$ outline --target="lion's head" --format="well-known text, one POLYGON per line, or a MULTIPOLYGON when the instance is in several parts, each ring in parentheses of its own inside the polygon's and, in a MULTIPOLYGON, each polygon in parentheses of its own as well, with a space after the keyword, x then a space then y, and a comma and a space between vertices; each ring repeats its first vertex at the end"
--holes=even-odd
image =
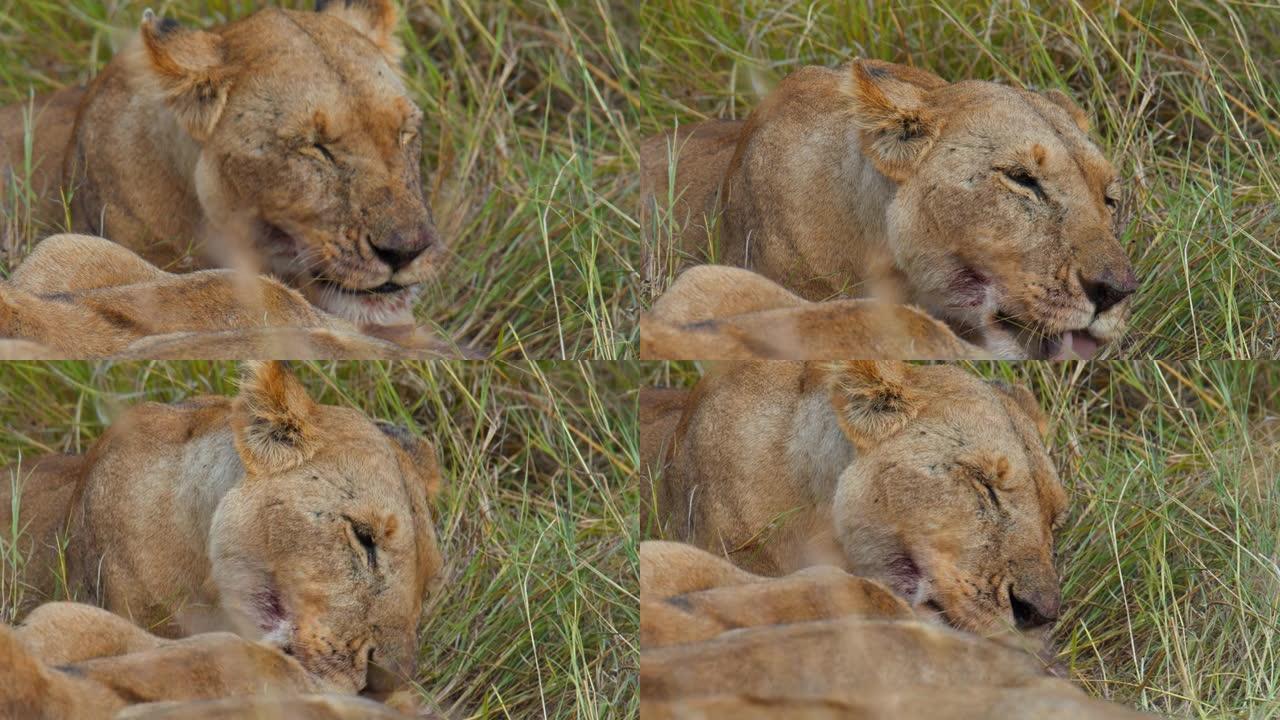
POLYGON ((854 61, 846 90, 852 100, 851 115, 861 134, 862 150, 880 172, 898 184, 887 211, 886 234, 896 263, 912 285, 913 300, 986 347, 1018 349, 1026 357, 1041 358, 1072 354, 1087 357, 1122 333, 1129 313, 1129 299, 1139 282, 1113 231, 1119 191, 1116 171, 1089 138, 1087 116, 1060 91, 1039 93, 989 82, 971 81, 948 84, 927 74, 880 61, 854 61))
POLYGON ((413 676, 417 646, 416 635, 423 598, 436 582, 442 563, 427 503, 441 480, 431 445, 408 432, 372 421, 355 409, 315 404, 298 381, 276 363, 252 366, 233 406, 231 421, 236 449, 246 470, 244 480, 226 494, 212 520, 209 545, 212 573, 221 604, 241 634, 275 643, 327 683, 340 690, 385 692, 413 676))
POLYGON ((1060 594, 1053 553, 1053 531, 1066 514, 1066 496, 1041 440, 1048 423, 1026 388, 989 383, 957 367, 857 362, 840 364, 827 378, 838 422, 857 451, 838 481, 833 507, 834 528, 853 573, 883 581, 919 609, 932 610, 957 628, 993 635, 1044 629, 1059 616, 1060 594))
POLYGON ((422 193, 420 127, 424 114, 411 100, 398 71, 401 48, 394 35, 398 12, 392 0, 319 0, 316 13, 269 8, 232 24, 206 31, 191 30, 148 14, 142 24, 140 48, 133 58, 136 88, 165 102, 192 143, 195 192, 215 247, 222 263, 244 263, 234 253, 247 251, 255 264, 302 289, 314 303, 351 321, 389 324, 406 320, 420 283, 427 279, 444 251, 422 193))

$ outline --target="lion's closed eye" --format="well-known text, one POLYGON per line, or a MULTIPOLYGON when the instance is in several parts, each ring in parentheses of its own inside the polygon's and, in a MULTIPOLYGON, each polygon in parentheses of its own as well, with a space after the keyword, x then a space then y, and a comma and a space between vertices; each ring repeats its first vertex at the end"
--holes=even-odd
POLYGON ((367 525, 352 518, 343 516, 347 523, 347 527, 353 550, 363 551, 368 566, 372 569, 377 568, 377 545, 372 528, 367 525))
POLYGON ((1039 199, 1044 200, 1047 196, 1039 180, 1028 170, 1021 166, 1011 166, 1013 167, 993 168, 1006 182, 1013 189, 1018 189, 1031 192, 1039 199))

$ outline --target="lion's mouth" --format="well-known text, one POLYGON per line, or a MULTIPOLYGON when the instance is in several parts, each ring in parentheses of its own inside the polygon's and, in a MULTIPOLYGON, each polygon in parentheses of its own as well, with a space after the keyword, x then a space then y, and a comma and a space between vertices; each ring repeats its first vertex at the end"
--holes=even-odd
POLYGON ((330 291, 349 295, 357 298, 368 297, 388 296, 404 292, 411 292, 415 286, 409 285, 402 285, 389 281, 372 288, 355 289, 347 287, 334 281, 323 278, 317 278, 315 282, 330 291))
POLYGON ((1082 328, 1055 333, 1046 333, 1034 330, 1012 319, 1008 314, 997 312, 993 324, 1010 333, 1026 348, 1030 359, 1050 360, 1091 359, 1096 355, 1103 342, 1086 328, 1082 328))

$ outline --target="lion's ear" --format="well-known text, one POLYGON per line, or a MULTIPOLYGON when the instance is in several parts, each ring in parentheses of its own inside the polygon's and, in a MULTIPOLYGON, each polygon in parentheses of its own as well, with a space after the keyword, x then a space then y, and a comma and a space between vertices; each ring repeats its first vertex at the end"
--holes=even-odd
POLYGON ((1038 433, 1042 439, 1046 439, 1050 430, 1048 419, 1032 392, 1026 387, 1020 384, 993 380, 992 385, 997 388, 1000 392, 1010 399, 1030 418, 1035 425, 1038 433))
POLYGON ((383 53, 389 62, 394 65, 399 63, 404 53, 403 46, 394 34, 399 20, 399 10, 394 0, 317 0, 316 7, 317 12, 333 15, 342 19, 370 39, 383 53))
POLYGON ((897 361, 843 361, 825 364, 827 382, 839 424, 856 448, 865 449, 878 443, 903 429, 918 414, 921 400, 907 385, 907 364, 897 361))
POLYGON ((429 441, 402 426, 383 421, 376 421, 377 425, 382 432, 395 441, 408 456, 414 467, 423 480, 427 498, 434 501, 441 489, 443 482, 434 447, 429 441))
MULTIPOLYGON (((381 431, 396 442, 406 455, 400 462, 408 461, 412 466, 420 482, 407 485, 405 489, 409 499, 415 538, 417 591, 419 597, 424 598, 440 583, 443 559, 438 546, 430 504, 440 492, 442 480, 434 446, 424 438, 401 426, 378 420, 377 425, 381 431)), ((402 471, 402 475, 407 479, 413 477, 415 473, 402 471)))
POLYGON ((144 12, 141 28, 144 54, 156 86, 168 107, 174 112, 181 125, 198 141, 206 140, 223 112, 231 83, 223 39, 216 34, 184 28, 172 19, 160 19, 149 9, 144 12))
POLYGON ((318 441, 313 423, 314 403, 301 383, 279 362, 249 362, 246 366, 239 393, 233 404, 231 420, 236 448, 246 468, 255 474, 270 474, 282 472, 302 464, 314 454, 318 441))
POLYGON ((941 122, 926 102, 925 90, 918 85, 896 78, 886 64, 857 59, 852 64, 852 81, 850 93, 854 105, 853 120, 861 132, 863 152, 881 173, 895 181, 901 181, 910 175, 917 161, 933 143, 939 134, 941 122))
POLYGON ((1056 89, 1051 89, 1040 93, 1044 98, 1065 111, 1080 130, 1087 133, 1090 128, 1090 121, 1086 113, 1065 93, 1056 89))

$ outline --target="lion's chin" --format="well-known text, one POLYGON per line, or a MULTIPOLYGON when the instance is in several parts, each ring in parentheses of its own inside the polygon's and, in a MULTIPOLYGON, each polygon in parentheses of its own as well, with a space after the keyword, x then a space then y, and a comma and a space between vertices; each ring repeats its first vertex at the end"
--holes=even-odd
POLYGON ((420 285, 400 286, 389 284, 368 290, 350 290, 333 283, 317 282, 306 287, 305 293, 308 299, 319 308, 359 326, 375 325, 384 326, 409 324, 413 322, 412 310, 421 290, 420 285))

